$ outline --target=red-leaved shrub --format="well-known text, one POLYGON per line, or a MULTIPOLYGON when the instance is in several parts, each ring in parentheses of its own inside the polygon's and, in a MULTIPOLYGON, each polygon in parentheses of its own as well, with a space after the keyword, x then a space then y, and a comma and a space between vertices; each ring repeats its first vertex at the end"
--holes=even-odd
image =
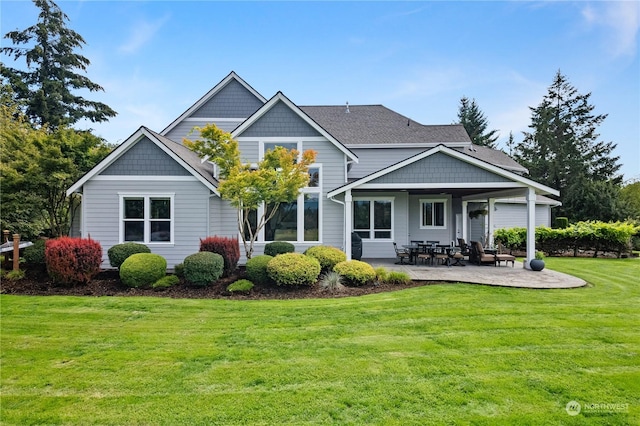
POLYGON ((200 251, 205 251, 220 254, 224 260, 224 276, 228 276, 236 270, 240 256, 239 243, 237 238, 230 238, 226 237, 212 236, 204 239, 200 239, 200 251))
POLYGON ((102 259, 102 249, 99 243, 91 239, 64 237, 51 240, 47 240, 45 248, 45 260, 48 274, 55 282, 67 285, 86 284, 99 272, 102 259))

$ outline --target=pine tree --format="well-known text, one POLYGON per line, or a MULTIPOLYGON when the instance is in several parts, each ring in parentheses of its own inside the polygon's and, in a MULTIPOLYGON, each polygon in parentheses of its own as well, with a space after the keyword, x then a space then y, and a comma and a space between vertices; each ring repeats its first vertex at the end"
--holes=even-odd
POLYGON ((103 103, 88 100, 72 92, 81 89, 87 89, 92 92, 103 91, 102 87, 76 71, 80 70, 85 71, 90 62, 86 57, 75 53, 86 41, 76 32, 66 27, 66 21, 70 20, 52 0, 32 0, 40 10, 38 22, 22 31, 12 31, 6 34, 5 38, 11 40, 14 46, 2 47, 0 51, 14 59, 25 58, 27 71, 0 65, 0 74, 10 84, 18 99, 24 100, 26 104, 25 113, 32 123, 39 126, 47 124, 50 129, 55 129, 61 126, 71 125, 84 118, 94 122, 101 122, 115 116, 116 112, 103 103))
POLYGON ((470 137, 473 143, 477 145, 486 146, 491 148, 495 148, 495 143, 498 139, 497 130, 494 130, 487 132, 488 121, 476 103, 475 99, 469 100, 469 98, 463 96, 461 99, 458 114, 458 122, 463 125, 470 137))
MULTIPOLYGON (((597 127, 606 119, 606 114, 594 114, 595 107, 589 103, 590 94, 579 94, 576 88, 570 84, 565 76, 558 71, 541 104, 534 108, 530 107, 532 113, 531 132, 524 132, 524 139, 516 148, 515 158, 528 169, 529 177, 537 181, 560 191, 563 204, 557 213, 575 220, 599 219, 604 213, 589 209, 585 210, 584 205, 591 204, 593 199, 597 199, 597 192, 604 188, 619 187, 622 179, 617 173, 620 167, 618 163, 619 157, 610 156, 616 145, 611 142, 598 141, 597 127), (601 185, 596 182, 609 182, 611 185, 601 185)), ((612 216, 617 216, 619 212, 613 212, 612 216)))

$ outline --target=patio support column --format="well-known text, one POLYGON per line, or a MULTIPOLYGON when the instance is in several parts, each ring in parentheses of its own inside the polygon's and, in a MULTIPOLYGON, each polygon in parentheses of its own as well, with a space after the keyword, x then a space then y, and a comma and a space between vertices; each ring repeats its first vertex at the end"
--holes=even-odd
POLYGON ((536 197, 535 190, 532 188, 528 188, 526 193, 527 209, 527 230, 526 253, 526 259, 524 263, 524 268, 530 269, 530 261, 535 258, 535 219, 536 197))
POLYGON ((352 195, 350 189, 345 192, 344 213, 345 211, 345 225, 344 229, 345 235, 345 251, 347 260, 352 260, 352 253, 351 248, 352 244, 351 233, 353 227, 352 224, 352 195))
POLYGON ((487 242, 487 246, 492 247, 493 245, 494 227, 495 219, 494 221, 495 202, 495 198, 489 198, 488 203, 488 213, 487 218, 488 216, 487 235, 488 240, 487 242))
POLYGON ((468 201, 462 201, 462 236, 465 240, 465 242, 469 243, 468 229, 468 201))

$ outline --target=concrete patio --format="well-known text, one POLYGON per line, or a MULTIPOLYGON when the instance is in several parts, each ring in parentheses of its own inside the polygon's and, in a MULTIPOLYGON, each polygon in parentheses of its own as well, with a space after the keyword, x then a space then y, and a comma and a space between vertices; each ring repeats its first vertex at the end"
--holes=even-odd
POLYGON ((467 283, 509 287, 540 289, 565 289, 582 287, 586 285, 585 281, 576 277, 547 269, 537 272, 524 269, 522 262, 516 262, 514 267, 504 265, 496 267, 489 265, 477 265, 464 261, 464 266, 454 266, 448 267, 444 265, 432 266, 419 263, 415 265, 407 264, 403 265, 395 264, 395 259, 361 259, 375 267, 383 266, 389 270, 405 271, 413 280, 421 280, 443 282, 462 282, 467 283))

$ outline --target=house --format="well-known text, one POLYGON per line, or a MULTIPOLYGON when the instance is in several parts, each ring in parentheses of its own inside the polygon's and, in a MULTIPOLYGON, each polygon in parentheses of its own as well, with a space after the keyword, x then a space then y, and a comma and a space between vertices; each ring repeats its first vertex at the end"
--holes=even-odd
MULTIPOLYGON (((215 167, 182 145, 183 138, 193 138, 192 127, 214 123, 238 140, 243 162, 257 162, 266 151, 278 145, 303 151, 311 148, 317 152, 316 163, 310 167, 310 182, 296 201, 281 206, 277 214, 259 235, 255 253, 261 253, 265 243, 276 240, 292 241, 299 252, 318 243, 340 247, 351 257, 352 230, 362 238, 363 256, 371 258, 395 257, 392 243, 405 244, 412 240, 437 240, 447 243, 459 237, 467 239, 482 237, 488 242, 501 221, 517 219, 532 231, 536 225, 549 220, 550 203, 539 197, 558 195, 558 191, 524 177, 525 169, 503 152, 473 145, 462 125, 424 125, 380 105, 299 106, 279 92, 267 100, 235 73, 231 73, 159 133, 142 126, 66 192, 81 194, 80 214, 74 224, 74 234, 93 238, 101 243, 105 252, 113 245, 127 241, 140 241, 165 257, 171 267, 199 249, 199 239, 211 235, 237 237, 236 210, 220 198, 215 167), (480 230, 468 214, 478 210, 486 211, 480 230), (510 206, 506 218, 498 214, 504 206, 510 206)), ((534 253, 533 236, 528 243, 529 252, 534 253)), ((103 267, 110 266, 105 255, 103 267)))

